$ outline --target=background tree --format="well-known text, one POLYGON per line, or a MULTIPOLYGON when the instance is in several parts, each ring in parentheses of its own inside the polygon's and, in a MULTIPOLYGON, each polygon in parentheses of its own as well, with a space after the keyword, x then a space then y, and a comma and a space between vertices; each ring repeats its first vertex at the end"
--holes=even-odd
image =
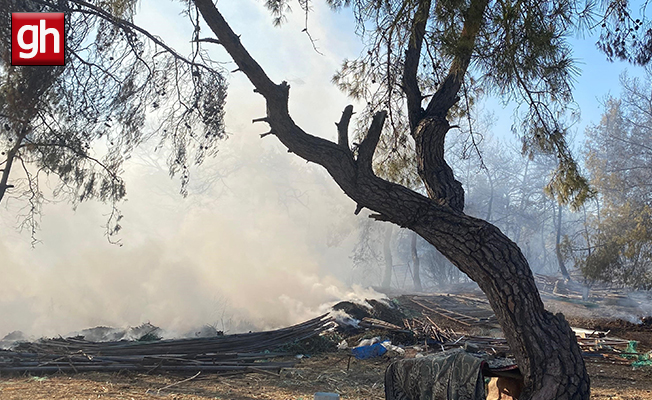
POLYGON ((652 285, 652 201, 650 190, 652 177, 652 97, 650 75, 643 81, 623 75, 621 79, 622 93, 620 98, 608 97, 605 102, 604 111, 601 122, 587 130, 586 165, 591 177, 591 183, 599 192, 597 209, 588 223, 589 234, 580 246, 582 250, 576 253, 576 259, 585 277, 591 281, 600 281, 640 288, 649 289, 652 285))
POLYGON ((560 243, 569 228, 568 218, 575 214, 571 212, 562 212, 563 220, 559 223, 559 210, 568 207, 560 206, 544 189, 555 170, 556 159, 549 155, 540 154, 532 159, 523 157, 520 149, 508 142, 498 140, 485 133, 477 143, 477 151, 468 152, 465 158, 455 159, 454 154, 458 153, 464 155, 464 151, 452 146, 449 151, 449 157, 452 167, 465 189, 465 212, 479 218, 483 218, 497 226, 523 249, 532 270, 537 273, 570 275, 568 271, 564 272, 559 261, 564 261, 566 255, 560 254, 562 258, 557 258, 558 238, 560 243))
POLYGON ((423 291, 423 287, 421 279, 420 264, 421 264, 417 246, 418 236, 416 232, 412 232, 410 242, 410 249, 412 265, 412 274, 414 290, 418 292, 423 291))
POLYGON ((180 175, 183 193, 189 178, 188 166, 216 152, 215 143, 225 136, 223 120, 226 85, 221 68, 210 60, 197 44, 190 58, 184 57, 144 30, 132 23, 137 1, 71 1, 5 0, 0 3, 0 146, 1 151, 0 202, 6 203, 11 196, 20 204, 25 203, 22 226, 35 235, 42 203, 50 199, 64 199, 75 205, 92 198, 109 203, 112 209, 107 226, 107 233, 110 237, 119 231, 121 215, 116 204, 126 196, 125 182, 120 177, 122 164, 134 148, 156 134, 162 147, 171 150, 169 158, 170 175, 180 175), (65 66, 11 66, 11 12, 64 12, 66 16, 65 66), (159 121, 153 130, 145 130, 145 124, 148 114, 159 121), (50 177, 56 177, 55 188, 51 193, 41 184, 50 177))

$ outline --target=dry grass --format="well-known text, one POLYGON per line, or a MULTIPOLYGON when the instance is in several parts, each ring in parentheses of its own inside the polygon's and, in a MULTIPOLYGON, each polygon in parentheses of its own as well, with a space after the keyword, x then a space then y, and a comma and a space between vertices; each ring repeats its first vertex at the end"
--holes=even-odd
POLYGON ((652 399, 652 368, 644 368, 634 369, 627 365, 620 365, 607 363, 587 362, 587 368, 591 377, 592 394, 591 398, 597 400, 633 400, 652 399))
MULTIPOLYGON (((337 352, 303 360, 296 368, 283 371, 279 377, 268 374, 253 374, 222 377, 215 375, 200 375, 194 379, 160 390, 165 387, 188 378, 188 376, 170 375, 148 375, 128 373, 89 373, 70 375, 53 375, 46 377, 0 377, 0 400, 9 399, 123 399, 127 400, 156 399, 219 399, 242 400, 258 399, 281 400, 311 400, 316 391, 328 391, 340 393, 343 399, 376 400, 384 399, 383 386, 383 373, 390 360, 382 358, 364 361, 352 360, 347 372, 348 357, 337 352)), ((592 381, 592 400, 629 400, 652 399, 652 368, 632 370, 631 366, 589 361, 588 366, 592 381)))
POLYGON ((28 377, 12 377, 0 378, 0 399, 157 399, 230 399, 237 400, 260 399, 281 400, 312 399, 315 392, 320 391, 339 392, 345 399, 383 399, 383 372, 390 360, 382 359, 361 362, 352 358, 350 368, 347 372, 348 357, 336 353, 303 360, 296 368, 285 370, 278 377, 267 374, 252 374, 223 377, 216 375, 200 375, 196 378, 159 391, 159 389, 188 378, 187 376, 171 375, 150 375, 127 373, 118 374, 104 373, 87 373, 72 375, 54 375, 40 378, 28 377))

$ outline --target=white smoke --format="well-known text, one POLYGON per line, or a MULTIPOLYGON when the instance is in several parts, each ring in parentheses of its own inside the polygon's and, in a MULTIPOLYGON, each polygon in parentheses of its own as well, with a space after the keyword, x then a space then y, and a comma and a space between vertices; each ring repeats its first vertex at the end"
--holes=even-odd
MULTIPOLYGON (((190 194, 185 200, 178 195, 178 182, 169 179, 163 156, 144 149, 124 165, 129 199, 121 206, 124 216, 121 248, 108 243, 102 233, 109 207, 93 202, 80 205, 75 212, 65 203, 45 204, 41 229, 37 234, 42 243, 31 249, 29 233, 16 231, 16 216, 22 204, 13 201, 5 202, 0 212, 0 272, 3 287, 0 291, 0 337, 17 329, 36 336, 64 334, 96 325, 135 326, 148 322, 178 334, 207 323, 230 332, 285 326, 325 312, 329 304, 344 299, 381 297, 378 293, 349 285, 352 264, 350 255, 360 217, 353 216, 354 205, 321 169, 287 153, 274 137, 259 138, 259 134, 268 129, 263 124, 251 125, 251 119, 264 115, 264 103, 241 74, 231 76, 226 127, 232 137, 224 143, 217 158, 192 171, 190 194)), ((244 18, 239 3, 219 3, 236 30, 248 33, 242 37, 276 80, 288 79, 292 85, 290 106, 295 120, 311 133, 332 139, 336 136, 335 124, 348 101, 329 81, 344 56, 355 57, 359 44, 341 42, 344 33, 329 34, 337 16, 326 10, 309 26, 324 57, 312 49, 312 44, 302 32, 304 15, 291 15, 286 27, 279 31, 271 26, 269 14, 258 4, 251 5, 244 18)), ((139 22, 176 47, 187 45, 191 27, 173 6, 144 1, 139 22)))

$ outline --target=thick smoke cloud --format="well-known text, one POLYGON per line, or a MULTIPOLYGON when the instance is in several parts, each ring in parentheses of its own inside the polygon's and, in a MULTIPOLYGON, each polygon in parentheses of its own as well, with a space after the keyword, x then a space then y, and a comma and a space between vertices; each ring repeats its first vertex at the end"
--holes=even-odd
MULTIPOLYGON (((107 207, 96 203, 82 204, 75 213, 68 204, 53 204, 45 207, 42 228, 38 235, 43 242, 31 250, 27 235, 20 235, 5 223, 0 243, 3 259, 0 270, 5 288, 0 295, 0 336, 16 329, 35 335, 62 334, 94 325, 133 326, 147 321, 178 333, 206 323, 231 331, 267 328, 291 324, 324 312, 330 302, 353 296, 351 288, 344 284, 351 269, 350 255, 357 225, 353 204, 321 170, 293 158, 273 144, 267 145, 253 135, 236 135, 223 145, 224 156, 195 171, 190 197, 184 199, 176 193, 175 181, 170 181, 166 170, 136 157, 126 173, 129 189, 128 201, 122 207, 125 216, 121 247, 109 244, 102 235, 107 207), (229 173, 198 193, 212 179, 225 171, 229 173)), ((11 210, 3 210, 3 222, 9 220, 11 210)))
MULTIPOLYGON (((169 178, 163 155, 143 148, 126 164, 124 177, 128 185, 128 201, 121 206, 124 216, 121 247, 109 244, 102 232, 110 208, 100 203, 81 204, 74 212, 66 203, 45 204, 38 238, 43 242, 31 249, 29 234, 16 231, 16 216, 23 205, 9 200, 0 211, 0 272, 3 287, 0 291, 0 337, 17 329, 34 336, 63 334, 96 325, 133 326, 148 321, 178 335, 206 323, 231 332, 276 327, 295 323, 325 311, 328 304, 341 299, 375 297, 379 294, 351 286, 351 252, 359 220, 353 214, 355 206, 321 169, 287 153, 272 136, 260 140, 259 134, 267 130, 262 124, 252 125, 250 120, 264 114, 264 105, 241 74, 231 77, 226 126, 231 135, 216 158, 193 170, 189 197, 178 196, 178 182, 169 178)), ((262 60, 269 60, 268 70, 274 79, 288 79, 292 85, 291 108, 296 120, 310 132, 334 139, 335 122, 348 101, 328 82, 343 56, 355 56, 355 44, 339 42, 339 36, 325 35, 333 21, 328 18, 316 18, 310 29, 325 57, 317 54, 302 31, 303 15, 290 16, 287 27, 280 31, 272 27, 267 13, 258 5, 243 11, 225 2, 226 11, 240 31, 255 24, 261 29, 249 30, 245 39, 262 60), (274 49, 265 41, 277 34, 274 49)), ((173 45, 186 46, 191 33, 178 32, 168 39, 164 35, 191 27, 177 12, 144 2, 141 9, 142 23, 173 45)))

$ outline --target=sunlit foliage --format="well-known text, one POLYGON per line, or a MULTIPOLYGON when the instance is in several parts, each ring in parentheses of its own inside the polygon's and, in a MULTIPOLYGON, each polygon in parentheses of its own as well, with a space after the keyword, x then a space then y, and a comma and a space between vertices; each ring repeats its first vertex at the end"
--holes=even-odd
POLYGON ((590 232, 587 249, 575 255, 584 275, 590 280, 610 282, 649 289, 652 285, 652 195, 649 188, 652 177, 652 102, 651 82, 649 77, 644 81, 628 78, 625 74, 621 79, 623 92, 620 98, 607 98, 601 122, 588 130, 586 164, 591 176, 591 183, 599 192, 599 207, 590 223, 590 232))

